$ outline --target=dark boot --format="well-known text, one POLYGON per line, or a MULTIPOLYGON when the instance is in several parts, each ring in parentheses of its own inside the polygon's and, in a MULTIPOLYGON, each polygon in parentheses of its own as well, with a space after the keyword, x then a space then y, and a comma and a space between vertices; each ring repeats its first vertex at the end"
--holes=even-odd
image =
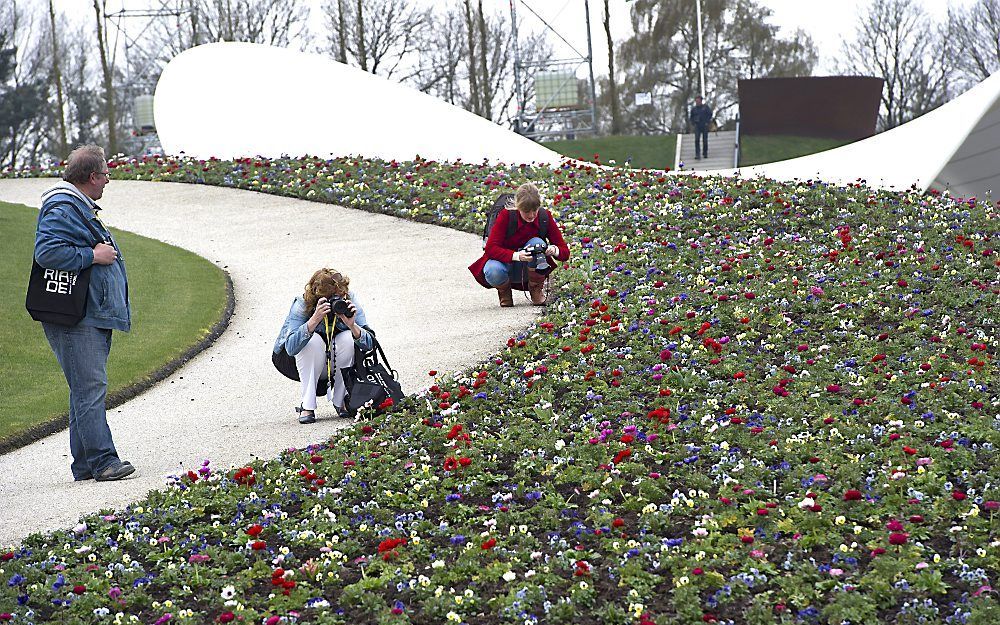
POLYGON ((546 303, 546 297, 544 291, 544 285, 547 277, 535 271, 529 269, 528 274, 528 288, 532 304, 536 306, 544 306, 546 303))
POLYGON ((495 287, 498 292, 500 307, 510 307, 514 306, 511 286, 509 281, 501 285, 495 287))

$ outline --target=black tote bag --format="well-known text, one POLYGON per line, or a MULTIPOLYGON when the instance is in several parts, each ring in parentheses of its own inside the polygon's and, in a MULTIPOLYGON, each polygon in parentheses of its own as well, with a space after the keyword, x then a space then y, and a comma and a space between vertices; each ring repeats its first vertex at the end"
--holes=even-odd
MULTIPOLYGON (((86 310, 92 265, 79 272, 49 269, 43 267, 33 258, 26 296, 25 306, 32 319, 69 327, 77 325, 86 315, 86 310)), ((96 230, 76 205, 69 202, 59 203, 72 207, 95 238, 92 247, 103 241, 105 237, 96 230)))
POLYGON ((372 334, 373 348, 367 351, 356 347, 354 365, 346 370, 345 381, 348 385, 348 396, 347 407, 352 413, 367 405, 377 407, 388 398, 392 398, 394 402, 402 401, 404 394, 397 379, 398 374, 390 365, 379 343, 372 334), (382 362, 378 361, 381 354, 382 362))

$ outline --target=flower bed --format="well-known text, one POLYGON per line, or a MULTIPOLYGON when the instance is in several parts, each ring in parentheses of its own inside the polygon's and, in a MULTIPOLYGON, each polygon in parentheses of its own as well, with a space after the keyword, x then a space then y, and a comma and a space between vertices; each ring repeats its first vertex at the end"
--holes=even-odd
POLYGON ((556 301, 536 325, 511 338, 491 360, 470 371, 430 375, 428 392, 362 417, 329 441, 238 469, 201 467, 122 511, 92 515, 73 530, 32 536, 19 548, 0 552, 0 621, 22 622, 475 623, 1000 623, 1000 606, 991 587, 1000 573, 1000 481, 994 458, 1000 439, 997 375, 998 214, 991 204, 931 194, 715 178, 666 177, 657 172, 447 163, 305 158, 227 162, 168 159, 114 163, 115 177, 218 184, 331 202, 477 232, 495 195, 529 178, 538 184, 563 227, 574 257, 556 276, 556 301))

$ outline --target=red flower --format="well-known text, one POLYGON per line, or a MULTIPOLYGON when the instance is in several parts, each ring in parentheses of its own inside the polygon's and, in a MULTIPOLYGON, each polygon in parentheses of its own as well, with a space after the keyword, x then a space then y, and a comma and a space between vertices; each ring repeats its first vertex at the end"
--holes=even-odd
POLYGON ((668 349, 664 349, 659 353, 660 361, 665 362, 672 359, 672 352, 668 349))
POLYGON ((835 384, 830 384, 826 386, 826 388, 827 392, 834 393, 838 393, 841 391, 841 387, 839 385, 835 384))
POLYGON ((615 457, 612 462, 613 464, 617 464, 627 458, 632 454, 632 450, 627 448, 617 453, 615 457))
POLYGON ((310 461, 315 464, 321 463, 323 460, 323 456, 316 454, 315 454, 310 457, 310 461))
POLYGON ((249 536, 255 537, 261 534, 263 530, 262 526, 258 524, 254 524, 247 529, 246 532, 249 536))
POLYGON ((262 540, 257 540, 259 541, 255 541, 251 544, 251 548, 258 551, 266 548, 266 542, 262 540))
POLYGON ((491 550, 495 546, 496 542, 495 538, 491 538, 481 544, 481 550, 491 550))
POLYGON ((462 467, 466 467, 470 465, 471 465, 472 461, 470 458, 466 457, 463 457, 459 458, 459 463, 462 467))
POLYGON ((612 526, 616 528, 622 527, 624 524, 624 520, 620 518, 615 518, 612 523, 612 526))
POLYGON ((740 537, 741 542, 745 544, 752 544, 754 541, 754 537, 752 536, 745 535, 740 537))
POLYGON ((899 520, 893 519, 887 523, 886 528, 891 531, 895 532, 902 531, 904 528, 903 524, 899 520))
POLYGON ((634 436, 630 434, 625 434, 620 437, 620 441, 623 443, 628 444, 634 441, 634 436))
POLYGON ((961 501, 966 500, 967 496, 964 492, 958 491, 953 491, 952 494, 952 498, 957 501, 961 501))
POLYGON ((458 468, 458 461, 453 457, 449 457, 445 459, 443 467, 445 471, 452 471, 458 468))
POLYGON ((218 622, 223 623, 228 623, 234 621, 236 617, 233 612, 223 612, 218 618, 218 622))
POLYGON ((703 569, 699 567, 695 567, 692 571, 693 576, 694 575, 701 575, 704 573, 703 569))
POLYGON ((85 593, 87 589, 84 585, 75 585, 72 590, 73 593, 77 595, 81 595, 85 593))
POLYGON ((902 545, 906 544, 908 537, 907 533, 896 532, 890 534, 888 540, 891 545, 902 545))
POLYGON ((862 494, 859 490, 853 489, 848 489, 844 494, 843 499, 846 501, 856 501, 862 499, 862 494))
POLYGON ((378 553, 384 553, 392 550, 407 543, 406 539, 400 538, 389 538, 389 539, 382 540, 378 546, 378 553))

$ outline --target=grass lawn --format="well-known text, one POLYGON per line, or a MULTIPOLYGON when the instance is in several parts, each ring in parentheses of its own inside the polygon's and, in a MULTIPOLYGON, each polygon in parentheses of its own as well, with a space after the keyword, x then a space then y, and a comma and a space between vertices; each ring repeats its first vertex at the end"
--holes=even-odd
MULTIPOLYGON (((222 316, 227 301, 225 275, 222 270, 195 254, 148 238, 112 229, 127 260, 133 311, 133 327, 130 333, 115 333, 109 364, 109 394, 143 379, 199 341, 222 316)), ((0 372, 0 442, 68 411, 68 387, 39 324, 31 319, 24 308, 24 297, 32 256, 37 210, 21 205, 0 202, 0 229, 7 240, 0 250, 0 372)))
POLYGON ((746 135, 741 138, 741 166, 748 166, 779 161, 816 153, 845 145, 852 142, 847 140, 810 137, 788 136, 752 136, 746 135))
POLYGON ((613 159, 616 165, 623 167, 659 169, 673 168, 676 148, 676 135, 632 136, 628 135, 593 137, 568 141, 552 141, 541 144, 563 155, 588 162, 593 162, 595 154, 599 155, 601 163, 607 164, 613 159))
MULTIPOLYGON (((638 168, 665 169, 674 167, 676 136, 671 134, 655 136, 609 136, 563 141, 544 142, 543 145, 563 155, 593 163, 595 153, 599 155, 601 164, 614 160, 618 166, 638 168)), ((815 153, 843 145, 850 141, 809 137, 783 136, 743 136, 742 141, 741 167, 777 161, 815 153)))

